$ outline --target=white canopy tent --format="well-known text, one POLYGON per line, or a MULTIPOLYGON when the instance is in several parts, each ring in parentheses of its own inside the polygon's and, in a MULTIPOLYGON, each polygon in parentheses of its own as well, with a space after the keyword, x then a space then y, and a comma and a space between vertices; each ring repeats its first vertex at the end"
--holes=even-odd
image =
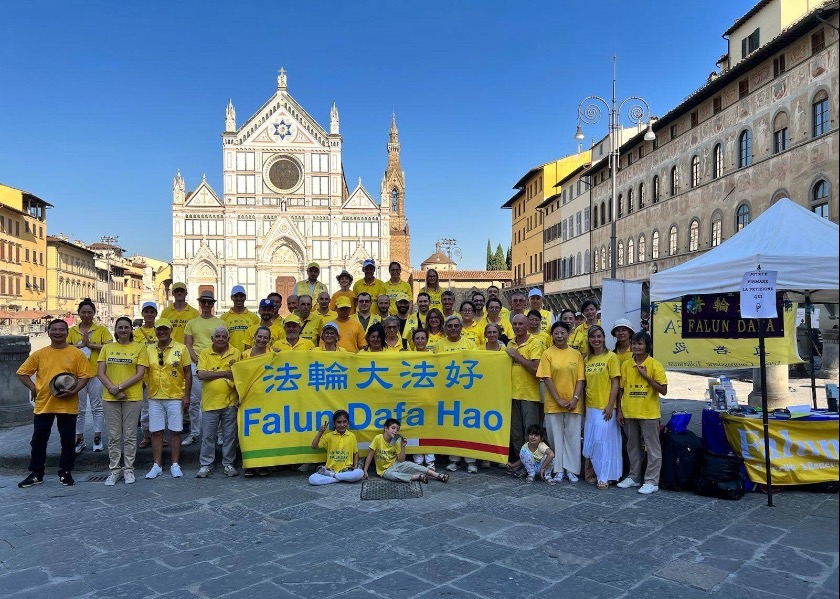
POLYGON ((689 294, 707 294, 739 291, 743 275, 759 266, 764 270, 777 270, 777 289, 788 292, 790 300, 800 301, 809 294, 811 303, 838 304, 840 278, 840 226, 785 198, 778 201, 746 227, 719 246, 685 263, 652 275, 651 279, 650 300, 654 302, 666 301, 689 294))

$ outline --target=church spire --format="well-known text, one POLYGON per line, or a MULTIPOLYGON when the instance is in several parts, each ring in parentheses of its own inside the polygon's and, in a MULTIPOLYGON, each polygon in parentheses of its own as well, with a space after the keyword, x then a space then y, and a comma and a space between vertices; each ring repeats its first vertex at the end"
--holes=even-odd
POLYGON ((185 196, 185 183, 179 169, 173 181, 173 204, 180 204, 184 202, 185 196))
POLYGON ((330 114, 330 134, 335 135, 339 134, 339 115, 337 107, 334 101, 330 114))
POLYGON ((393 149, 399 152, 400 148, 395 113, 392 113, 392 121, 389 136, 389 141, 388 148, 389 154, 393 149))
POLYGON ((225 126, 225 132, 236 132, 236 116, 235 109, 232 103, 232 99, 229 99, 229 103, 226 109, 225 126))

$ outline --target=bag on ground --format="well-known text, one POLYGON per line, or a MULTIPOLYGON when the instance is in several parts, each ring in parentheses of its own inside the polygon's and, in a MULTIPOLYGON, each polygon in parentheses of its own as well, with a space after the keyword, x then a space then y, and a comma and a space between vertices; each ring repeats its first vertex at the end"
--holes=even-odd
POLYGON ((662 489, 678 491, 694 489, 694 484, 701 467, 702 459, 701 439, 694 433, 690 431, 680 433, 664 431, 660 436, 662 455, 662 462, 659 485, 662 489))

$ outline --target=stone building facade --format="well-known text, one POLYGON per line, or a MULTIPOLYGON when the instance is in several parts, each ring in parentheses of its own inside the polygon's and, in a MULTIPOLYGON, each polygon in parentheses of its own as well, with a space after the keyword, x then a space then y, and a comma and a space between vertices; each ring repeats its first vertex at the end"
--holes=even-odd
POLYGON ((204 179, 192 192, 186 192, 185 182, 179 171, 173 183, 173 280, 187 282, 189 297, 195 298, 202 290, 212 290, 220 301, 216 311, 225 310, 230 306, 229 291, 236 284, 245 286, 251 308, 272 290, 287 296, 296 281, 304 277, 307 263, 314 260, 321 266, 321 280, 332 290, 337 289, 336 276, 345 269, 360 278, 362 262, 370 257, 377 261, 377 277, 388 278, 387 263, 395 259, 410 273, 410 238, 405 209, 405 178, 399 159, 400 146, 396 121, 393 117, 389 135, 387 167, 381 184, 378 204, 359 180, 355 188, 349 190, 343 168, 338 108, 332 105, 328 130, 319 125, 289 93, 286 71, 280 70, 275 94, 241 126, 237 126, 234 104, 228 103, 222 140, 223 166, 223 189, 220 195, 204 179))

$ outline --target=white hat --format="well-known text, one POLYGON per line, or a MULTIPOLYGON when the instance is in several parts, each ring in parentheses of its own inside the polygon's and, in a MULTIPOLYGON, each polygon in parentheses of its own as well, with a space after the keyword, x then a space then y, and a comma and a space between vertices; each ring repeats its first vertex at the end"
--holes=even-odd
POLYGON ((632 324, 629 320, 621 318, 615 321, 611 330, 612 337, 615 337, 615 331, 617 328, 624 327, 628 329, 631 333, 631 334, 635 333, 632 324))

